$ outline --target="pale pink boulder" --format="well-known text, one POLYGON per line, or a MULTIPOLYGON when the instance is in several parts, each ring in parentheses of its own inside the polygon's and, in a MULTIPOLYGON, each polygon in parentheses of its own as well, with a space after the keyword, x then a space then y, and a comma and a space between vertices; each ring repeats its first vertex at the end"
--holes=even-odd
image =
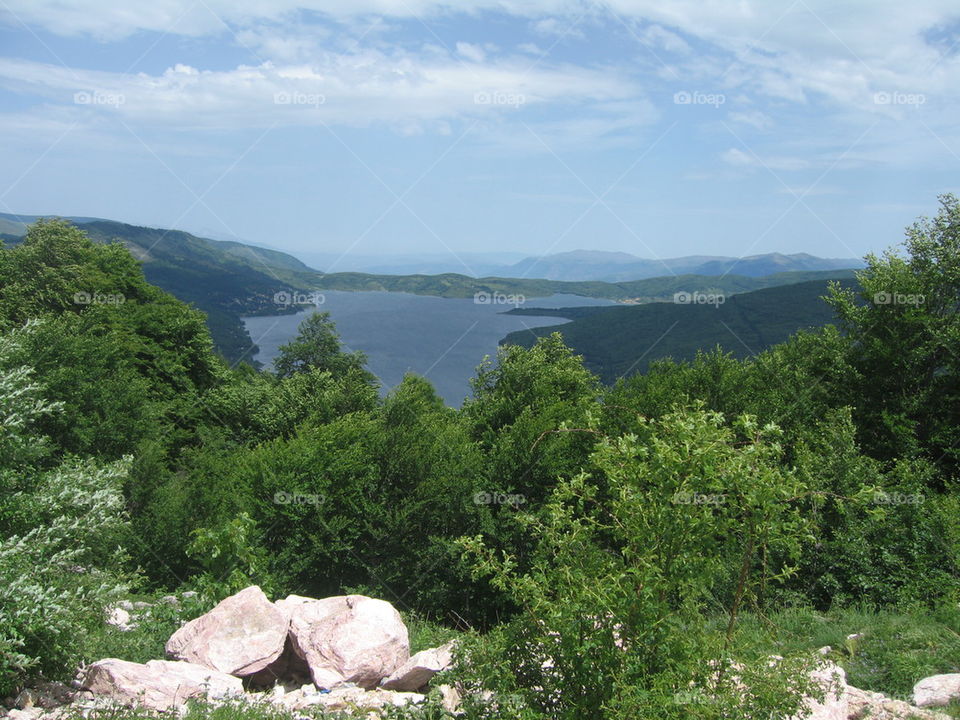
POLYGON ((346 683, 353 683, 366 689, 372 689, 409 659, 409 642, 407 630, 398 612, 389 602, 360 595, 338 596, 317 600, 293 595, 276 603, 289 619, 289 635, 292 648, 309 666, 312 679, 318 687, 330 689, 346 683))
POLYGON ((239 678, 188 662, 153 660, 143 664, 108 658, 94 663, 85 669, 80 680, 81 687, 92 692, 95 697, 106 698, 128 706, 139 705, 155 710, 163 711, 183 704, 187 699, 204 698, 214 700, 243 695, 242 682, 239 678))
POLYGON ((169 658, 193 663, 215 670, 240 677, 253 675, 265 669, 279 658, 284 650, 289 622, 288 615, 269 600, 258 586, 251 586, 222 601, 208 613, 187 623, 171 636, 166 645, 166 652, 169 658))
POLYGON ((412 656, 399 668, 381 682, 380 686, 385 689, 400 691, 416 691, 428 684, 434 676, 452 666, 454 645, 452 641, 441 646, 421 651, 412 656))

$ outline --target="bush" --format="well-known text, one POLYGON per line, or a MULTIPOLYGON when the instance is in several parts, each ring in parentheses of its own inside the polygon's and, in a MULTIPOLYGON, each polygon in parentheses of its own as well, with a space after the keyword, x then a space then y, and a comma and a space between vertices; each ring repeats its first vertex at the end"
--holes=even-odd
POLYGON ((0 693, 12 692, 28 675, 41 672, 50 676, 70 671, 82 656, 84 645, 93 630, 104 621, 106 607, 127 591, 128 578, 123 571, 126 555, 122 548, 127 526, 121 487, 130 462, 126 459, 101 467, 90 461, 71 460, 49 470, 42 467, 44 439, 33 435, 35 422, 42 414, 56 411, 56 407, 39 399, 40 386, 30 382, 31 369, 23 367, 9 368, 8 359, 32 327, 0 337, 0 491, 0 693))
POLYGON ((479 536, 460 541, 477 572, 509 595, 521 610, 517 616, 461 651, 468 685, 474 692, 491 688, 497 695, 492 707, 478 700, 477 717, 522 717, 572 720, 584 718, 712 718, 730 716, 791 716, 807 688, 804 657, 788 658, 771 668, 768 656, 737 657, 741 667, 733 670, 734 634, 739 611, 767 585, 790 575, 789 565, 769 566, 768 556, 795 557, 808 529, 797 500, 807 491, 800 479, 781 466, 775 428, 758 428, 749 417, 740 418, 731 430, 719 414, 694 409, 677 410, 656 421, 645 422, 642 434, 602 440, 592 458, 607 482, 607 501, 585 473, 559 483, 543 507, 517 516, 535 544, 529 567, 519 567, 512 554, 492 551, 479 536), (710 629, 706 621, 719 605, 726 609, 727 621, 723 629, 710 629), (730 678, 734 673, 742 678, 746 691, 730 678))

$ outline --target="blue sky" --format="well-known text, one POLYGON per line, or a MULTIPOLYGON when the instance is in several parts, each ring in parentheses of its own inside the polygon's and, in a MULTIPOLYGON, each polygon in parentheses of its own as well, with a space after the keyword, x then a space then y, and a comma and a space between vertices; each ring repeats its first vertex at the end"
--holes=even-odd
POLYGON ((0 192, 0 211, 98 216, 216 236, 232 236, 293 251, 375 254, 470 252, 550 253, 585 248, 625 251, 645 257, 804 251, 825 257, 855 257, 896 244, 915 217, 936 213, 938 193, 960 191, 960 7, 954 2, 821 1, 469 0, 154 0, 145 4, 88 0, 0 0, 0 139, 5 150, 0 192))

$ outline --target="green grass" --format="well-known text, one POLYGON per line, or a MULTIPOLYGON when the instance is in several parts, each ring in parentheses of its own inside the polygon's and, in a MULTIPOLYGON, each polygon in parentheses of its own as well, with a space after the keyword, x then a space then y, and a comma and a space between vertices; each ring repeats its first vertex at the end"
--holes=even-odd
POLYGON ((459 632, 451 628, 417 616, 409 613, 401 613, 408 630, 410 643, 410 651, 411 655, 423 650, 437 647, 460 636, 459 632))
POLYGON ((819 613, 809 609, 788 610, 763 617, 755 615, 743 615, 737 635, 737 646, 748 652, 783 654, 810 651, 829 645, 833 650, 829 657, 844 668, 850 685, 912 703, 912 688, 919 679, 935 674, 960 672, 960 607, 944 607, 938 610, 920 609, 903 610, 855 608, 819 613), (846 640, 850 634, 861 634, 861 638, 853 642, 846 640), (772 646, 768 638, 771 631, 774 638, 772 646))

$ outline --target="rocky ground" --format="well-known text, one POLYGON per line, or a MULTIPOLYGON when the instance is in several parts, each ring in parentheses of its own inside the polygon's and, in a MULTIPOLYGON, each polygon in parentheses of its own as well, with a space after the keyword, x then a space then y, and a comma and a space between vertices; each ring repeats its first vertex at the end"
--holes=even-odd
MULTIPOLYGON (((309 715, 311 710, 342 711, 368 718, 378 718, 383 708, 424 704, 427 690, 438 674, 453 668, 453 642, 410 655, 408 631, 397 611, 388 602, 359 595, 315 599, 293 595, 273 603, 254 585, 222 601, 209 612, 181 626, 166 642, 166 657, 141 664, 107 657, 79 670, 73 687, 51 682, 40 683, 5 701, 0 714, 13 720, 59 720, 65 717, 88 717, 97 710, 115 706, 137 707, 160 713, 181 711, 188 700, 201 699, 211 702, 266 703, 295 715, 309 715)), ((949 720, 948 716, 934 710, 960 698, 960 674, 936 675, 919 680, 909 702, 847 685, 843 668, 824 660, 813 676, 827 691, 824 701, 807 700, 810 720, 949 720)), ((456 683, 437 686, 445 710, 457 715, 462 697, 456 683)), ((137 606, 115 607, 107 621, 122 629, 135 626, 137 606)))

